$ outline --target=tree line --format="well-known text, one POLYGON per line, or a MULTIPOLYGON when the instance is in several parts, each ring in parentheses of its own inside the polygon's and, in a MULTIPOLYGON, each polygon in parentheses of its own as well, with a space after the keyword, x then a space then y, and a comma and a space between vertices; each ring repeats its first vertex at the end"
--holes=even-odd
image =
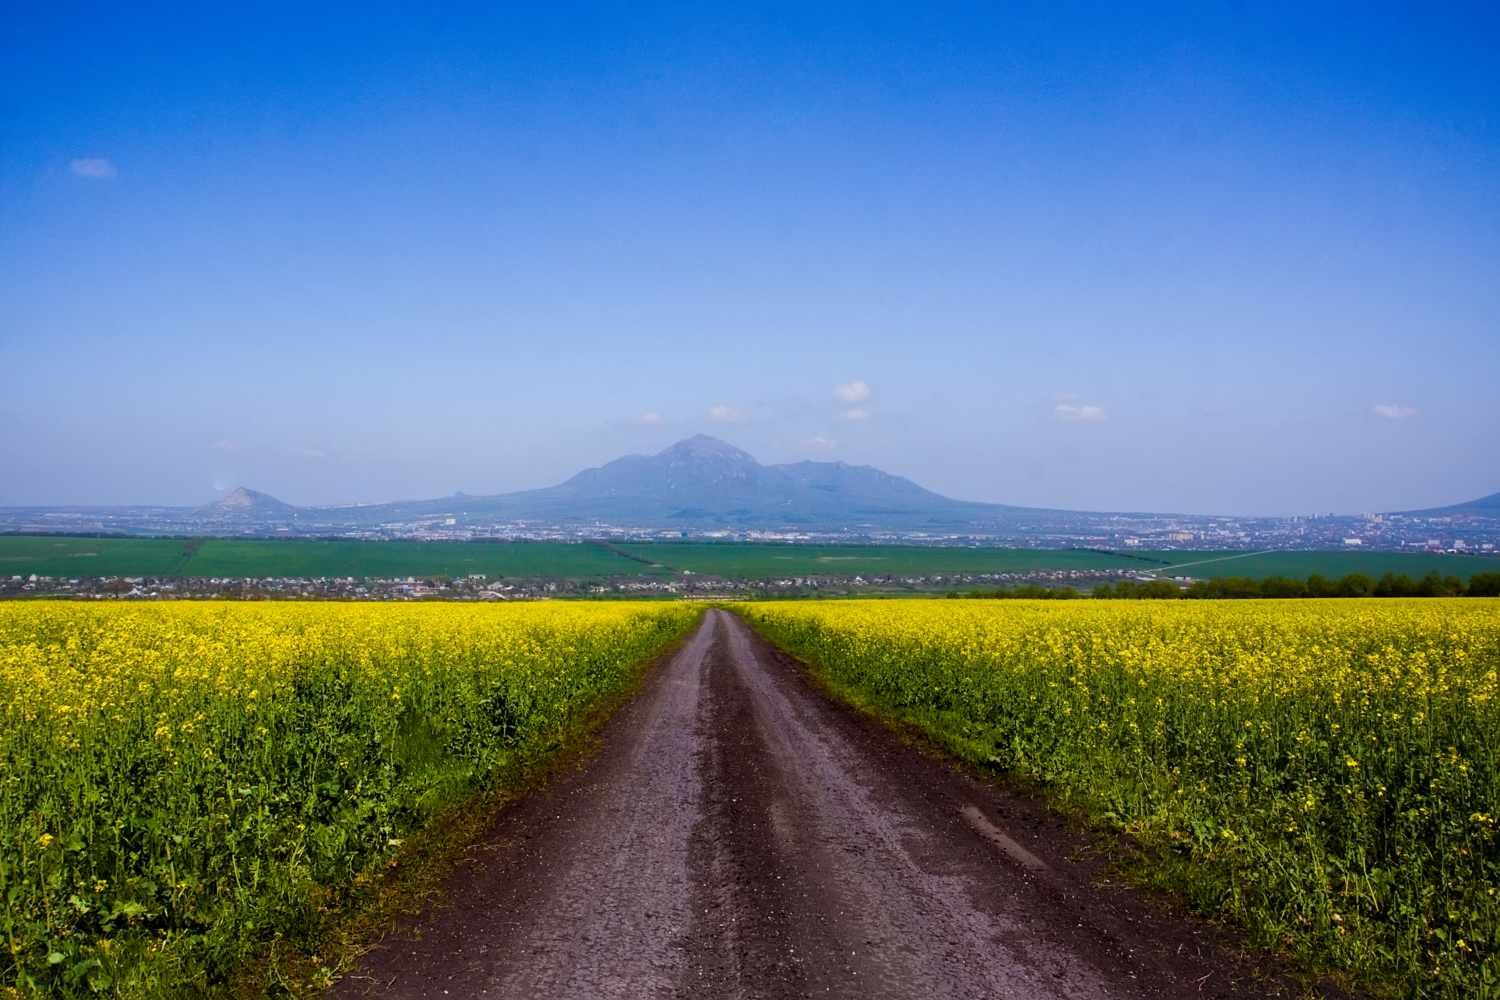
MULTIPOLYGON (((1352 597, 1500 597, 1500 572, 1474 574, 1466 585, 1462 579, 1432 571, 1420 579, 1389 573, 1377 580, 1361 573, 1353 573, 1335 581, 1314 573, 1305 581, 1278 575, 1260 579, 1237 577, 1220 577, 1195 582, 1185 589, 1167 581, 1124 581, 1095 587, 1090 596, 1097 599, 1259 599, 1352 597)), ((1077 599, 1085 596, 1071 587, 1056 589, 1030 585, 1013 589, 973 590, 965 596, 977 599, 1077 599)), ((948 591, 948 598, 960 598, 957 591, 948 591)))

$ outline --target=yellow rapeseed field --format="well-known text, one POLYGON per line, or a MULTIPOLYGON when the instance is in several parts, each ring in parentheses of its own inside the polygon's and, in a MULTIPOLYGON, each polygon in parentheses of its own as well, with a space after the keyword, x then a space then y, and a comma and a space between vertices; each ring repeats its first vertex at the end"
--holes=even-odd
POLYGON ((746 618, 790 651, 812 662, 835 690, 915 723, 962 755, 1042 786, 1059 804, 1136 833, 1157 858, 1142 876, 1185 892, 1201 907, 1240 920, 1259 941, 1411 996, 1499 996, 1496 887, 1500 884, 1500 708, 1496 702, 1500 649, 1500 601, 1492 599, 1302 601, 1031 601, 831 602, 756 604, 741 609, 746 618))
POLYGON ((23 995, 220 995, 234 967, 276 933, 315 944, 319 916, 400 847, 404 835, 436 811, 483 787, 510 762, 543 752, 585 709, 632 682, 634 666, 692 625, 696 611, 662 604, 374 605, 319 603, 92 605, 12 602, 0 605, 0 889, 5 898, 6 985, 23 995))

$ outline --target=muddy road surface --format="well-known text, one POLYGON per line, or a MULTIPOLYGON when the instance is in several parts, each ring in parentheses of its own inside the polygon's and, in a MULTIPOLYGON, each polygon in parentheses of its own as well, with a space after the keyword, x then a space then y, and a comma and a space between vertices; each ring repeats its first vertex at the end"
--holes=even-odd
POLYGON ((508 809, 463 861, 445 889, 446 902, 380 941, 331 997, 712 998, 852 997, 1027 998, 1294 996, 1301 991, 1237 957, 1232 942, 1206 925, 1185 920, 1110 882, 1082 848, 1085 838, 1024 797, 928 756, 810 686, 802 669, 732 615, 712 609, 699 628, 601 731, 602 749, 590 762, 508 809))

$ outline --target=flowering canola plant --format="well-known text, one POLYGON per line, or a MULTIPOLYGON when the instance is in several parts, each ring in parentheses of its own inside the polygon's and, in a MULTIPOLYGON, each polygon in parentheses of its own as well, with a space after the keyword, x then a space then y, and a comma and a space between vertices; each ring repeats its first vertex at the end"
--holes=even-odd
POLYGON ((506 766, 543 753, 589 708, 632 682, 636 665, 696 622, 697 612, 678 605, 610 603, 487 606, 304 603, 92 605, 12 602, 0 605, 0 882, 8 947, 0 985, 22 995, 219 995, 234 967, 274 934, 315 936, 319 917, 398 850, 405 834, 442 809, 493 784, 506 766))
POLYGON ((832 602, 755 604, 740 613, 785 649, 813 663, 826 682, 849 698, 915 723, 960 755, 1040 785, 1060 805, 1134 833, 1158 860, 1142 877, 1178 889, 1204 909, 1238 919, 1260 943, 1297 952, 1306 960, 1412 996, 1500 997, 1497 886, 1500 882, 1500 708, 1496 702, 1500 649, 1500 600, 1383 600, 1145 602, 832 602))

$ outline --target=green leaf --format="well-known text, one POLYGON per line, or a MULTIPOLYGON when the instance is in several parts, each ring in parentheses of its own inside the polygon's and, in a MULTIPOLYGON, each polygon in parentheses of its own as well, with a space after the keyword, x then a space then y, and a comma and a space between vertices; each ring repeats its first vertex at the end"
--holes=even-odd
POLYGON ((118 901, 117 899, 113 907, 112 917, 117 917, 123 915, 133 918, 145 913, 145 907, 140 903, 133 901, 118 901))
POLYGON ((92 969, 102 964, 95 958, 88 958, 76 964, 69 969, 69 976, 76 980, 84 976, 92 969))

